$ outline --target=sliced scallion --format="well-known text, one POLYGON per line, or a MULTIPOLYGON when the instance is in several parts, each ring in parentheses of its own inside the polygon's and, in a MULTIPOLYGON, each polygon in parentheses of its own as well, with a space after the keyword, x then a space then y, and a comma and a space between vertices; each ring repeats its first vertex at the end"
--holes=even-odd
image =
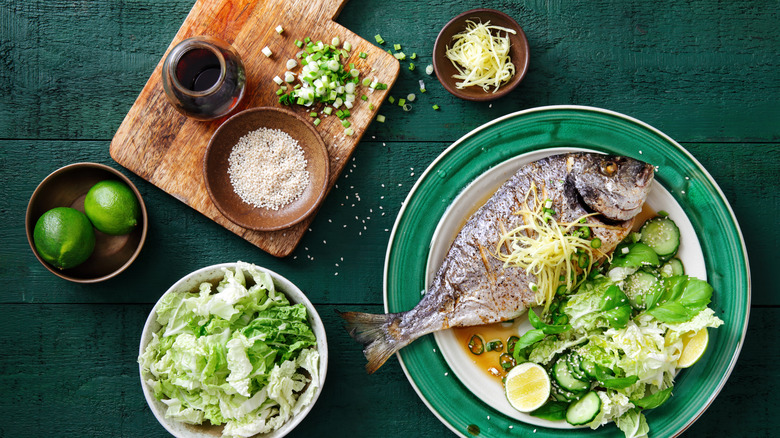
POLYGON ((476 334, 469 339, 468 346, 470 352, 475 355, 480 355, 485 351, 485 347, 483 338, 480 335, 476 334))

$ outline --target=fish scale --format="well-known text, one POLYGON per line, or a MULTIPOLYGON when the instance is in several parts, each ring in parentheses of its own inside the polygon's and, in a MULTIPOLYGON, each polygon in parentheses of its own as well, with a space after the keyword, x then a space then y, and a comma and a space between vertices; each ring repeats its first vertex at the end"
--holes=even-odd
POLYGON ((641 209, 653 180, 653 166, 630 158, 588 153, 573 153, 552 156, 524 165, 506 182, 471 216, 458 233, 420 303, 408 311, 394 314, 370 314, 358 312, 341 312, 351 336, 364 345, 364 353, 368 361, 366 368, 369 373, 374 372, 394 353, 421 336, 443 329, 492 323, 516 318, 538 303, 531 285, 537 282, 536 276, 522 268, 506 264, 495 256, 502 234, 524 224, 523 215, 517 213, 525 206, 535 208, 533 195, 529 196, 534 186, 541 195, 538 202, 551 201, 556 220, 560 224, 573 222, 586 215, 594 237, 601 239, 601 251, 608 254, 630 232, 634 217, 641 209))

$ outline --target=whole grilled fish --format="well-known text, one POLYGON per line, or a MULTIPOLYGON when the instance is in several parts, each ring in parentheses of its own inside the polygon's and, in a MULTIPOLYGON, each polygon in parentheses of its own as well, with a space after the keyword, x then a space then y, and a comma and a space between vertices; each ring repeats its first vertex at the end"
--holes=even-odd
POLYGON ((528 205, 528 192, 535 189, 556 213, 557 223, 571 223, 590 213, 601 213, 587 217, 593 237, 601 239, 600 252, 609 253, 631 230, 634 216, 641 211, 653 178, 653 166, 630 158, 588 153, 572 153, 551 156, 522 166, 490 199, 469 218, 454 240, 425 295, 418 305, 406 312, 379 315, 355 312, 341 312, 351 336, 364 345, 364 354, 368 361, 365 369, 372 374, 393 354, 419 337, 442 329, 492 323, 517 318, 535 303, 535 294, 529 286, 537 281, 536 276, 519 267, 507 266, 494 255, 503 233, 523 224, 523 215, 516 213, 528 205))

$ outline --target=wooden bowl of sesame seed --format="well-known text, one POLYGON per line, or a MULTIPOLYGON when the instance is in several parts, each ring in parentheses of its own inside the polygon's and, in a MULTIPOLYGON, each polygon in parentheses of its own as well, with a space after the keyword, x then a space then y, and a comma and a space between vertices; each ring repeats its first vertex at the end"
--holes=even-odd
POLYGON ((303 117, 289 110, 271 107, 260 107, 245 110, 229 118, 214 133, 208 145, 203 162, 203 173, 208 194, 219 211, 228 219, 241 227, 253 230, 268 231, 285 229, 299 222, 315 211, 323 199, 327 190, 330 168, 329 156, 325 143, 313 125, 303 117))

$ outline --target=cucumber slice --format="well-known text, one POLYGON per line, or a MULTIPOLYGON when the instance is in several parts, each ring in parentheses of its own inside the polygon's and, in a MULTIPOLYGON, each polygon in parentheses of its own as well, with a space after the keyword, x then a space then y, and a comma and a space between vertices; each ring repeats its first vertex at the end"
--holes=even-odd
POLYGON ((643 309, 645 306, 644 296, 660 282, 656 276, 643 270, 640 270, 628 276, 624 281, 623 289, 631 304, 636 309, 643 309))
POLYGON ((576 379, 570 371, 566 359, 562 357, 557 360, 553 367, 553 379, 564 389, 573 392, 583 391, 589 389, 590 389, 590 383, 582 380, 576 379))
POLYGON ((681 275, 684 275, 684 268, 683 264, 680 259, 675 257, 666 262, 659 270, 661 276, 665 277, 669 277, 681 275))
POLYGON ((559 384, 552 379, 551 386, 551 394, 554 399, 558 401, 571 402, 576 401, 580 399, 588 392, 587 390, 574 392, 561 388, 559 384))
POLYGON ((593 391, 586 394, 581 398, 570 405, 566 412, 566 420, 569 424, 576 425, 583 425, 592 421, 598 414, 601 408, 601 400, 597 393, 593 391))
POLYGON ((672 257, 676 254, 680 244, 680 232, 673 220, 668 217, 658 217, 649 220, 642 226, 640 242, 649 246, 657 253, 660 258, 666 260, 672 257))
POLYGON ((588 359, 583 359, 581 362, 581 368, 586 375, 590 379, 597 379, 598 374, 596 368, 596 364, 592 361, 588 359))
POLYGON ((569 371, 575 379, 584 381, 588 381, 589 379, 581 368, 581 358, 578 354, 571 352, 566 357, 569 371))

